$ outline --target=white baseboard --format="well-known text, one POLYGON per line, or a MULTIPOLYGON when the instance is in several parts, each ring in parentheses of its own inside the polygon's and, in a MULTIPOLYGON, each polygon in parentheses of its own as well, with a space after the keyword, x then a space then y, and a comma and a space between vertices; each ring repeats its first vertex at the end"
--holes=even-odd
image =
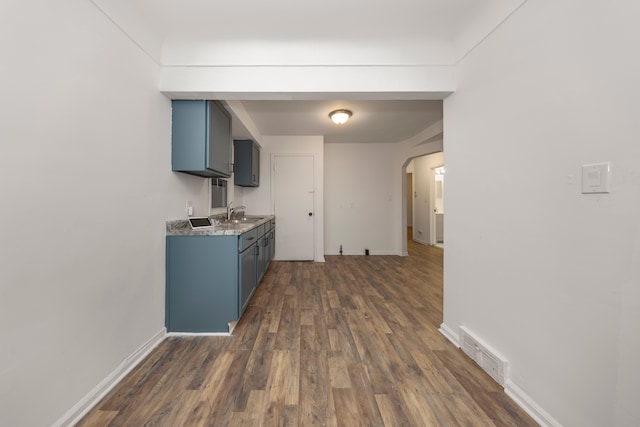
MULTIPOLYGON (((398 251, 374 251, 370 250, 370 256, 389 255, 398 255, 398 251)), ((347 256, 365 256, 365 255, 364 251, 343 251, 342 255, 347 256)), ((341 253, 337 252, 330 251, 325 253, 325 255, 341 255, 339 254, 341 253)))
MULTIPOLYGON (((560 423, 544 410, 543 408, 507 377, 505 380, 504 388, 505 394, 511 398, 514 402, 526 412, 542 427, 563 427, 560 423)), ((460 339, 459 334, 455 332, 444 323, 442 323, 438 331, 457 347, 460 348, 460 339)))
POLYGON ((231 332, 200 332, 196 333, 184 332, 169 332, 167 333, 167 337, 187 337, 210 336, 231 336, 232 330, 230 326, 231 332))
POLYGON ((72 426, 79 422, 84 416, 132 370, 154 349, 167 337, 166 328, 163 328, 127 358, 110 374, 51 426, 53 427, 72 426))
POLYGON ((460 348, 460 340, 458 334, 455 332, 444 323, 442 323, 439 329, 439 332, 458 348, 460 348))
POLYGON ((509 379, 507 379, 504 389, 505 393, 519 406, 533 418, 541 427, 562 427, 562 424, 559 422, 548 413, 528 395, 521 389, 517 386, 509 379))
POLYGON ((370 251, 370 254, 376 256, 376 255, 393 256, 397 256, 398 252, 394 250, 393 251, 389 250, 383 250, 381 251, 370 251))
POLYGON ((413 238, 414 241, 427 246, 431 246, 431 243, 426 241, 422 239, 417 238, 413 238))

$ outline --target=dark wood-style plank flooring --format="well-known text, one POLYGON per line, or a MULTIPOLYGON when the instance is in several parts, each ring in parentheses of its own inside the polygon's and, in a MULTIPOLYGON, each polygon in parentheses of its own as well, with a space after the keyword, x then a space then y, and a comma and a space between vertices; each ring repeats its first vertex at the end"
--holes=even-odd
POLYGON ((273 262, 231 337, 171 337, 164 341, 80 422, 79 426, 382 426, 537 426, 535 422, 511 401, 495 382, 438 332, 442 319, 442 250, 409 241, 409 257, 385 256, 327 256, 325 263, 295 262, 273 262))

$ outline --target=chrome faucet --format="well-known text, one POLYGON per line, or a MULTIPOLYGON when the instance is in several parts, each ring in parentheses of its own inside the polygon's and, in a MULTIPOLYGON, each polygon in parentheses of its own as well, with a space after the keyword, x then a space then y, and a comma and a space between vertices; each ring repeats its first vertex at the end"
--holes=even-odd
POLYGON ((232 209, 233 201, 230 201, 226 207, 227 213, 227 220, 230 220, 231 214, 233 212, 232 209))
POLYGON ((246 208, 247 207, 243 205, 236 207, 232 207, 233 202, 229 202, 229 203, 227 206, 227 220, 231 220, 233 216, 234 213, 239 210, 245 210, 246 208))

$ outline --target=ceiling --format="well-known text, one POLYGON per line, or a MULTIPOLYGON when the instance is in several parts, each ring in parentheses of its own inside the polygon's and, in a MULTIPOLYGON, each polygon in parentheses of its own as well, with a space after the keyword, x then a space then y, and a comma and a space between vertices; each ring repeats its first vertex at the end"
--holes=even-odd
MULTIPOLYGON (((126 28, 134 17, 158 37, 161 52, 159 61, 163 67, 230 67, 317 66, 452 66, 469 52, 526 0, 280 0, 237 0, 225 2, 210 0, 92 0, 94 4, 122 28, 126 28)), ((259 135, 323 135, 326 142, 399 142, 412 137, 442 119, 442 100, 380 99, 367 97, 352 100, 345 94, 342 100, 242 100, 241 104, 259 135), (329 111, 343 108, 353 110, 353 118, 343 126, 334 125, 328 118, 329 111)), ((247 127, 238 122, 233 131, 236 138, 250 137, 247 127)), ((146 44, 135 30, 127 34, 140 45, 146 44)))
POLYGON ((524 1, 522 0, 316 0, 236 0, 232 1, 192 0, 97 0, 101 3, 125 3, 146 20, 151 27, 168 43, 179 40, 255 41, 265 42, 321 40, 344 43, 355 42, 376 43, 417 41, 424 46, 436 44, 449 45, 464 45, 469 37, 474 38, 472 45, 479 39, 471 34, 480 31, 485 35, 524 1))
MULTIPOLYGON (((262 135, 323 135, 325 143, 395 143, 411 138, 442 118, 442 101, 438 100, 391 101, 386 100, 371 101, 241 101, 262 135), (328 114, 335 109, 349 109, 353 114, 349 121, 342 125, 336 125, 329 118, 328 114)), ((238 129, 235 136, 243 131, 238 129)))
POLYGON ((288 38, 295 34, 310 38, 362 37, 366 38, 393 35, 399 38, 409 35, 413 37, 452 38, 476 15, 485 7, 482 3, 496 1, 492 0, 330 0, 316 1, 284 0, 238 0, 225 2, 200 0, 133 0, 137 7, 152 20, 156 30, 166 36, 204 34, 219 36, 244 37, 288 38))

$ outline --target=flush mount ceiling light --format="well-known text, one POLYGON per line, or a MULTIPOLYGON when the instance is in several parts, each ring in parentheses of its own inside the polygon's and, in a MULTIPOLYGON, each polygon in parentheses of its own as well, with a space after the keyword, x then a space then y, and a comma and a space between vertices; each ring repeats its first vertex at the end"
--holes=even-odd
POLYGON ((339 110, 335 110, 330 113, 329 112, 329 116, 333 122, 339 125, 343 124, 351 117, 352 113, 351 111, 343 109, 339 110))

